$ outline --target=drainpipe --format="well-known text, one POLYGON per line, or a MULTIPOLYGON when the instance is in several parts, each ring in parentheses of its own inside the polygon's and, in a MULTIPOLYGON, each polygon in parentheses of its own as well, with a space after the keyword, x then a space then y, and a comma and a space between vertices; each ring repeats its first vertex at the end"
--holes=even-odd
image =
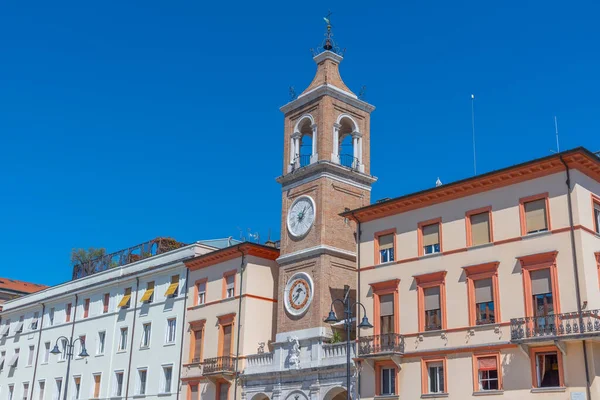
POLYGON ((235 371, 234 394, 234 400, 237 400, 237 392, 238 378, 239 374, 238 371, 240 350, 241 318, 242 309, 243 289, 243 279, 245 267, 245 253, 240 249, 241 245, 238 245, 238 250, 241 254, 240 275, 240 289, 238 309, 237 328, 236 358, 235 361, 235 371))
POLYGON ((42 305, 42 312, 41 317, 38 323, 39 323, 39 330, 37 348, 35 361, 33 375, 31 385, 31 393, 29 397, 31 399, 33 399, 33 391, 35 386, 35 382, 38 364, 39 355, 41 339, 42 335, 44 318, 45 308, 45 303, 41 303, 42 305))
MULTIPOLYGON (((571 192, 571 188, 570 171, 568 166, 562 156, 559 156, 560 160, 565 167, 566 175, 567 195, 569 219, 571 247, 573 268, 575 282, 577 309, 579 320, 579 326, 584 327, 583 321, 581 303, 581 298, 579 278, 576 250, 572 203, 571 192)), ((586 341, 582 339, 582 346, 586 379, 586 386, 587 398, 591 400, 590 380, 589 369, 587 359, 586 341)))
MULTIPOLYGON (((357 303, 361 301, 361 285, 360 262, 360 252, 361 224, 360 220, 358 220, 353 211, 352 216, 357 223, 357 268, 358 275, 357 280, 357 297, 356 301, 357 303)), ((356 365, 357 371, 357 398, 360 399, 361 389, 361 382, 360 369, 356 365)), ((360 329, 356 328, 355 355, 358 358, 358 344, 360 337, 360 329)), ((358 324, 361 319, 361 307, 357 307, 356 315, 356 319, 355 323, 358 324)))
POLYGON ((126 385, 125 396, 125 400, 127 400, 129 395, 129 388, 131 373, 131 368, 132 362, 135 333, 136 313, 138 305, 139 280, 139 277, 136 277, 136 287, 134 304, 133 309, 133 318, 131 336, 129 351, 129 355, 127 372, 128 372, 126 385))
POLYGON ((181 384, 181 378, 183 366, 182 362, 183 352, 184 336, 186 328, 185 320, 187 305, 188 292, 189 284, 188 286, 189 272, 189 268, 186 267, 185 289, 184 294, 185 292, 184 301, 182 315, 182 328, 180 346, 179 364, 178 379, 177 383, 178 387, 176 396, 176 400, 179 400, 182 385, 181 384))

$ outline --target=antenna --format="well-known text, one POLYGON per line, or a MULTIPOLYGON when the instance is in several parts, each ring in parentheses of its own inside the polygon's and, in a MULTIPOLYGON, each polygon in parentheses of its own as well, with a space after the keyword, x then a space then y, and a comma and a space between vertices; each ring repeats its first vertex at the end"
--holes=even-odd
POLYGON ((474 109, 474 98, 475 100, 474 94, 471 94, 472 112, 472 131, 473 151, 474 171, 475 176, 477 174, 476 163, 476 149, 475 134, 475 130, 474 109))
POLYGON ((555 115, 554 117, 555 128, 556 140, 557 148, 557 152, 560 152, 559 137, 557 121, 557 117, 555 115))

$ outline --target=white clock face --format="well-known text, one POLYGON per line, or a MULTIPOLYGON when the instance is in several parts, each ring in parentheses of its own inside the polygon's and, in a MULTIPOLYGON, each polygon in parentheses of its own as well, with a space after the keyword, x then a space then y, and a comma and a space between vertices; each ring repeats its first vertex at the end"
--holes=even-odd
POLYGON ((287 312, 295 316, 302 315, 308 308, 312 302, 313 294, 313 283, 311 277, 306 273, 300 272, 293 275, 288 281, 285 288, 284 301, 287 312))
POLYGON ((297 238, 304 236, 309 231, 315 220, 315 204, 312 198, 308 196, 300 196, 292 204, 289 209, 287 217, 287 225, 289 233, 293 236, 297 238))

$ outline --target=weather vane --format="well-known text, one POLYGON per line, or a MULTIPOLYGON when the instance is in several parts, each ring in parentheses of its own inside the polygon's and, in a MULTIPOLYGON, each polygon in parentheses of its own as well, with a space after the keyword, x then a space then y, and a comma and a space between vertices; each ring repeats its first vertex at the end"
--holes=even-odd
POLYGON ((343 56, 345 49, 340 49, 337 45, 333 39, 332 27, 331 20, 331 16, 333 13, 329 10, 327 15, 323 18, 326 24, 326 29, 325 38, 321 45, 317 50, 311 49, 313 56, 315 56, 325 51, 330 51, 339 55, 343 56))

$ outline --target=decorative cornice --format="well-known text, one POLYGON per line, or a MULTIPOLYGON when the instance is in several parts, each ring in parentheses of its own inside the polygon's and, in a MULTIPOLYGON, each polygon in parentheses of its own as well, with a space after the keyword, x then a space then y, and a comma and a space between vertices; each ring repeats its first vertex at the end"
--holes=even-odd
POLYGON ((328 176, 341 182, 358 186, 366 190, 371 190, 370 185, 377 181, 377 178, 343 166, 327 160, 319 160, 317 162, 301 168, 289 173, 276 178, 276 181, 282 185, 282 190, 287 190, 299 185, 324 176, 328 176))
POLYGON ((524 256, 516 257, 523 267, 540 264, 551 264, 555 262, 558 252, 559 251, 552 251, 550 252, 540 253, 528 255, 524 256))
POLYGON ((245 255, 250 255, 269 260, 275 260, 279 255, 279 249, 248 242, 247 242, 241 244, 232 246, 219 250, 214 251, 203 255, 198 256, 184 262, 187 268, 191 270, 195 270, 207 267, 216 264, 241 257, 242 253, 245 255))
POLYGON ((284 114, 297 109, 317 99, 326 95, 348 104, 356 108, 369 113, 375 109, 376 107, 359 99, 354 95, 328 84, 325 84, 317 87, 283 106, 280 109, 284 114))
POLYGON ((352 261, 356 261, 356 254, 345 250, 325 245, 320 245, 313 247, 309 248, 290 253, 282 256, 277 259, 277 263, 281 266, 304 259, 326 254, 346 259, 352 261))

